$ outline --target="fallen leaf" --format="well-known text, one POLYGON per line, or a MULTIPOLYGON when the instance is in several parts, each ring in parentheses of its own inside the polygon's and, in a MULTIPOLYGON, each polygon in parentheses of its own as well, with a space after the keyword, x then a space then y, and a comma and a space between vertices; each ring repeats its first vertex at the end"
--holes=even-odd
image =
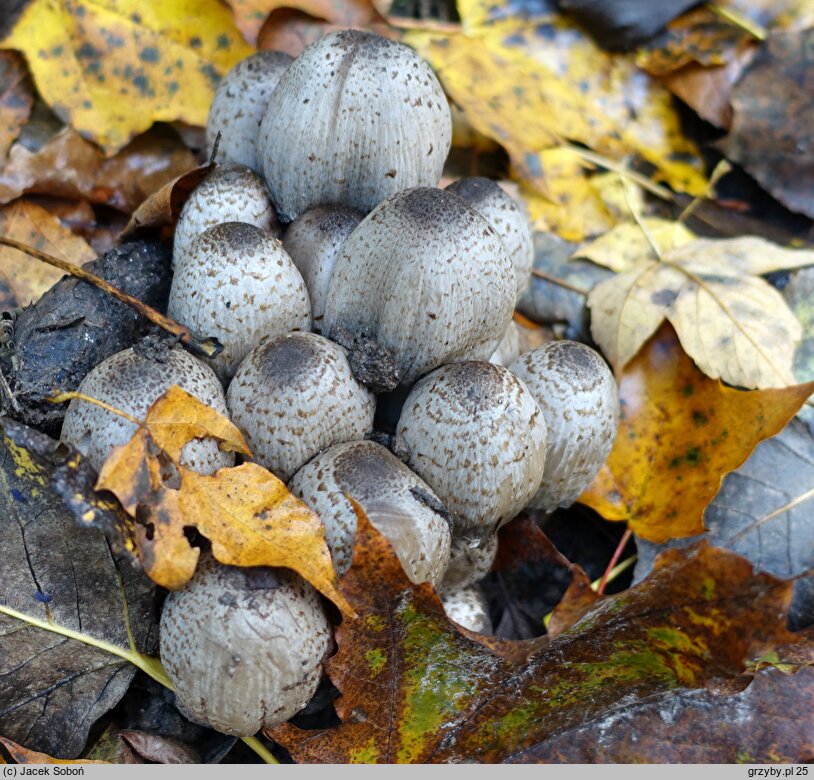
POLYGON ((766 575, 755 575, 749 563, 732 554, 702 545, 689 552, 669 551, 646 583, 602 601, 567 632, 546 645, 525 663, 510 663, 457 631, 445 617, 439 598, 428 585, 415 586, 406 579, 391 547, 361 515, 353 565, 340 584, 359 617, 344 620, 335 633, 339 652, 325 663, 329 676, 342 695, 334 704, 342 724, 331 728, 304 731, 286 723, 268 731, 299 762, 360 763, 477 761, 481 763, 511 760, 539 743, 607 716, 608 711, 622 713, 660 695, 670 700, 683 691, 702 690, 710 683, 742 674, 745 658, 756 657, 792 639, 782 626, 791 586, 766 575))
POLYGON ((180 120, 203 126, 219 77, 252 51, 234 26, 229 9, 216 0, 168 0, 122 0, 104 5, 88 0, 65 1, 33 0, 25 9, 7 36, 0 43, 0 47, 17 49, 24 53, 39 93, 60 118, 88 138, 100 144, 109 154, 117 151, 156 121, 180 120))
POLYGON ((133 730, 121 730, 118 737, 122 740, 140 756, 151 762, 162 764, 198 764, 202 763, 200 755, 192 748, 177 740, 156 734, 133 730))
POLYGON ((734 116, 730 133, 715 145, 730 159, 743 166, 764 188, 789 209, 814 218, 814 105, 811 100, 814 89, 814 66, 808 52, 814 44, 814 28, 797 33, 778 33, 770 36, 759 50, 733 90, 732 97, 734 116))
POLYGON ((20 143, 12 147, 7 165, 0 173, 0 202, 7 202, 25 193, 37 193, 72 199, 84 198, 93 203, 109 206, 130 214, 147 198, 167 183, 196 165, 195 157, 175 133, 165 128, 155 128, 139 136, 113 157, 107 159, 97 146, 83 138, 73 128, 65 127, 42 147, 32 153, 20 143))
POLYGON ((241 434, 231 422, 175 385, 150 406, 144 421, 128 444, 114 448, 102 467, 95 490, 113 492, 129 515, 135 518, 135 544, 145 571, 155 582, 171 590, 179 589, 194 575, 200 549, 190 545, 185 531, 194 527, 212 543, 213 556, 222 563, 235 566, 281 566, 294 569, 341 609, 350 611, 346 601, 334 586, 334 570, 320 518, 286 490, 285 484, 266 469, 254 463, 221 469, 211 476, 202 476, 179 464, 181 450, 190 440, 208 437, 218 440, 222 449, 251 454, 241 434), (158 454, 172 462, 180 477, 180 486, 169 486, 158 454))
MULTIPOLYGON (((788 284, 782 291, 784 297, 789 306, 802 325, 803 337, 794 355, 793 369, 795 377, 798 382, 814 381, 814 267, 800 270, 793 274, 788 284)), ((805 421, 811 431, 814 432, 814 407, 806 403, 797 415, 805 421)))
POLYGON ((697 151, 682 132, 668 93, 635 66, 632 56, 607 54, 582 31, 563 17, 543 14, 489 21, 492 9, 502 7, 491 3, 487 9, 476 1, 458 4, 462 22, 461 32, 411 31, 403 38, 431 63, 447 92, 478 132, 499 142, 508 152, 513 168, 524 184, 537 190, 545 198, 552 189, 546 177, 545 151, 563 146, 563 139, 580 143, 615 161, 636 154, 657 169, 657 176, 676 189, 701 195, 706 185, 697 151))
MULTIPOLYGON (((725 476, 719 492, 704 512, 705 538, 713 545, 731 550, 751 561, 757 569, 779 577, 794 578, 814 570, 814 526, 811 521, 814 504, 814 439, 802 423, 793 420, 777 435, 760 443, 741 467, 725 476)), ((814 575, 796 580, 790 614, 791 627, 801 627, 814 623, 814 575)), ((650 571, 661 546, 640 538, 637 542, 638 558, 634 575, 634 581, 642 580, 650 571)), ((687 546, 693 542, 693 538, 669 541, 670 546, 687 546)))
MULTIPOLYGON (((158 636, 154 610, 155 588, 149 580, 125 562, 116 561, 103 534, 78 527, 50 485, 53 469, 59 463, 58 442, 4 417, 0 442, 0 548, 3 556, 0 605, 83 632, 125 648, 129 647, 121 595, 126 594, 136 645, 145 652, 153 650, 158 636)), ((120 701, 137 669, 101 650, 0 614, 0 733, 61 758, 78 756, 95 721, 120 701)))
POLYGON ((363 28, 376 21, 382 21, 372 4, 367 0, 229 0, 234 14, 235 24, 250 44, 254 45, 257 41, 258 34, 264 22, 270 14, 279 9, 294 9, 313 17, 327 21, 337 26, 363 28))
POLYGON ((65 764, 109 764, 105 761, 101 761, 82 759, 72 760, 55 758, 45 753, 30 750, 9 739, 0 736, 0 742, 6 749, 15 763, 24 765, 27 764, 42 764, 46 765, 65 764))
MULTIPOLYGON (((20 199, 0 209, 0 234, 16 240, 78 265, 96 258, 95 253, 84 239, 74 235, 46 210, 28 199, 20 199)), ((0 246, 0 283, 9 291, 0 301, 0 309, 12 309, 18 306, 26 306, 37 299, 47 290, 64 276, 64 272, 6 246, 0 246)))
POLYGON ((145 200, 134 212, 122 233, 124 239, 147 232, 156 231, 167 237, 177 221, 185 201, 202 180, 214 169, 212 163, 188 171, 169 182, 145 200))
POLYGON ((29 117, 34 99, 32 85, 23 59, 14 52, 0 50, 0 115, 4 116, 0 128, 0 162, 4 159, 9 148, 17 137, 20 130, 29 117))
POLYGON ((675 328, 683 347, 704 373, 733 385, 750 388, 784 387, 795 383, 791 368, 796 344, 802 336, 801 326, 777 290, 758 276, 776 270, 798 268, 814 263, 814 251, 785 249, 761 238, 749 236, 731 239, 698 239, 680 223, 652 219, 643 221, 642 225, 622 224, 574 254, 618 271, 618 275, 595 286, 588 295, 592 336, 617 371, 623 369, 666 318, 675 328), (660 249, 661 259, 656 259, 650 240, 660 249))
POLYGON ((619 377, 620 416, 619 431, 610 456, 591 485, 579 499, 608 520, 623 520, 638 535, 656 542, 703 533, 703 511, 721 487, 723 476, 741 466, 759 442, 777 433, 791 419, 814 388, 814 383, 759 391, 734 390, 703 375, 683 351, 673 329, 665 323, 619 377))
POLYGON ((558 605, 554 609, 547 625, 547 635, 552 638, 564 633, 577 623, 602 597, 592 589, 590 580, 586 573, 578 566, 572 566, 573 579, 558 605))

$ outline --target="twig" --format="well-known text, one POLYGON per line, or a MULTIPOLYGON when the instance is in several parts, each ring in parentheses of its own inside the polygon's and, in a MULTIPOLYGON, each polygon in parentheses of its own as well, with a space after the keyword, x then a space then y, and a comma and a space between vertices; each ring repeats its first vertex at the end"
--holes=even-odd
POLYGON ((616 565, 624 549, 632 536, 632 531, 629 527, 623 535, 608 565, 596 591, 599 595, 603 594, 611 573, 616 565))
POLYGON ((585 297, 589 296, 589 292, 564 280, 534 268, 530 271, 533 275, 544 280, 585 297))
POLYGON ((174 336, 192 352, 200 356, 212 358, 218 355, 223 349, 222 344, 214 337, 202 339, 193 334, 187 327, 176 322, 134 297, 129 295, 100 277, 84 269, 25 244, 4 236, 0 236, 0 244, 13 248, 84 281, 94 285, 118 300, 130 306, 162 329, 174 336))
POLYGON ((9 385, 1 369, 0 371, 0 386, 5 394, 8 398, 14 412, 18 413, 21 411, 21 407, 9 385))
POLYGON ((767 34, 765 30, 742 14, 711 2, 706 5, 712 12, 744 31, 761 41, 766 40, 767 34))

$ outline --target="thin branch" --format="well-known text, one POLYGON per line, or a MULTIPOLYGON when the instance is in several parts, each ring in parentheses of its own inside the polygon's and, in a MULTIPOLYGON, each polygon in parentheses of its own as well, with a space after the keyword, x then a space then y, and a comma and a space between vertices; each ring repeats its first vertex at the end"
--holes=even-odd
POLYGON ((214 337, 202 339, 198 337, 188 328, 176 322, 134 297, 129 295, 100 277, 82 268, 30 246, 5 236, 0 236, 0 244, 10 247, 59 269, 75 277, 94 285, 118 300, 130 306, 162 329, 174 336, 195 354, 209 358, 217 356, 223 349, 222 344, 214 337))
POLYGON ((578 294, 584 297, 588 296, 589 292, 564 280, 534 268, 531 270, 531 274, 548 282, 578 294))

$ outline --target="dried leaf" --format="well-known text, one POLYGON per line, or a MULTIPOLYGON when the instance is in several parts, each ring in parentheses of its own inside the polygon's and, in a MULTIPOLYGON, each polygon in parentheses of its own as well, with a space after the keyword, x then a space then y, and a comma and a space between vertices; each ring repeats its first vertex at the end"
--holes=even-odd
POLYGON ((202 180, 212 171, 213 165, 209 164, 188 171, 169 182, 149 197, 135 210, 123 232, 121 237, 130 237, 148 231, 158 231, 165 233, 175 226, 185 201, 202 180))
MULTIPOLYGON (((155 589, 150 581, 126 562, 116 561, 102 533, 78 527, 51 486, 54 468, 59 464, 58 443, 27 427, 3 418, 0 445, 0 548, 3 552, 0 604, 24 614, 63 625, 125 648, 129 647, 121 593, 126 593, 135 641, 143 653, 153 651, 157 638, 154 608, 155 589)), ((64 758, 78 756, 95 721, 115 705, 125 693, 136 670, 131 665, 99 649, 36 627, 5 615, 0 616, 0 732, 33 748, 64 758)))
MULTIPOLYGON (((74 235, 46 210, 28 199, 20 199, 0 209, 0 234, 29 245, 77 265, 94 259, 96 255, 84 239, 74 235)), ((18 306, 25 306, 35 300, 64 276, 63 272, 6 246, 0 246, 0 289, 6 293, 0 298, 0 309, 12 309, 18 306)))
MULTIPOLYGON (((766 575, 755 575, 750 564, 730 553, 703 546, 688 552, 669 551, 647 582, 602 602, 562 636, 547 644, 525 663, 505 661, 456 631, 445 617, 439 599, 428 585, 416 586, 407 581, 391 548, 361 515, 354 563, 340 585, 360 617, 344 621, 337 631, 338 653, 326 663, 329 676, 342 693, 335 706, 342 723, 337 727, 306 731, 285 723, 268 732, 300 762, 493 762, 511 760, 540 743, 615 712, 621 714, 658 696, 672 697, 742 673, 745 659, 792 640, 783 627, 783 613, 791 587, 766 575)), ((614 736, 622 741, 628 735, 623 730, 614 736)))
POLYGON ((580 566, 572 566, 573 579, 560 602, 555 608, 547 625, 548 636, 552 638, 564 633, 577 623, 602 597, 592 589, 590 579, 580 566))
POLYGON ((72 760, 55 758, 45 753, 30 750, 9 739, 0 736, 0 742, 6 749, 16 764, 42 764, 46 765, 63 764, 109 764, 105 761, 101 761, 82 759, 72 760))
POLYGON ((666 318, 675 328, 685 350, 706 375, 746 388, 784 387, 795 383, 791 369, 795 347, 801 336, 801 326, 776 289, 755 275, 814 264, 814 251, 786 249, 758 237, 727 239, 697 239, 681 224, 659 220, 643 220, 644 228, 663 254, 658 261, 647 237, 637 225, 622 224, 575 254, 619 271, 617 276, 595 286, 588 297, 592 335, 617 371, 622 369, 666 318))
MULTIPOLYGON (((798 382, 814 381, 814 268, 807 268, 796 272, 782 292, 784 297, 792 311, 801 323, 803 331, 803 338, 795 353, 793 367, 795 377, 798 382)), ((814 432, 814 407, 808 404, 800 410, 798 416, 805 421, 811 431, 814 432)))
POLYGON ((200 755, 192 748, 177 740, 141 731, 131 730, 121 730, 118 737, 142 757, 149 761, 161 764, 198 764, 202 763, 200 755))
POLYGON ((608 520, 624 520, 641 537, 660 542, 669 538, 689 536, 704 532, 703 511, 718 491, 724 476, 744 463, 758 443, 780 431, 814 389, 814 383, 778 389, 754 391, 733 390, 703 375, 685 355, 670 325, 663 325, 642 351, 622 372, 619 384, 621 414, 619 430, 612 452, 591 486, 579 499, 608 520))
POLYGON ((210 541, 215 558, 224 564, 239 566, 282 566, 295 570, 342 609, 351 610, 334 585, 334 570, 320 518, 291 494, 274 474, 254 463, 221 469, 211 476, 202 476, 179 464, 182 447, 193 439, 211 437, 219 441, 222 449, 250 454, 243 437, 231 422, 175 385, 151 406, 143 423, 128 444, 113 449, 102 468, 95 489, 113 493, 128 513, 136 518, 135 543, 145 570, 154 581, 169 589, 180 589, 194 574, 200 549, 191 546, 184 531, 194 527, 210 541), (159 456, 172 461, 180 476, 179 488, 168 486, 159 456))
POLYGON ((717 144, 726 156, 743 166, 760 184, 789 209, 814 218, 814 104, 811 99, 814 89, 814 67, 808 52, 814 43, 814 28, 797 33, 780 33, 772 35, 757 52, 751 63, 733 90, 732 98, 734 117, 730 133, 717 144))
POLYGON ((20 130, 29 117, 34 97, 31 83, 23 58, 13 52, 0 50, 0 114, 3 118, 0 128, 0 162, 4 159, 9 148, 17 137, 20 130))
POLYGON ((83 138, 73 128, 64 128, 42 147, 32 152, 19 143, 11 149, 7 166, 0 173, 0 202, 7 202, 24 193, 38 193, 72 199, 85 198, 91 202, 112 207, 130 214, 147 198, 171 180, 195 166, 195 157, 175 133, 167 130, 153 129, 135 139, 113 158, 106 158, 98 147, 83 138))
POLYGON ((252 51, 233 24, 229 10, 216 0, 201 0, 193 4, 182 0, 127 0, 104 6, 85 0, 69 3, 54 3, 49 0, 31 0, 0 47, 17 49, 24 52, 39 92, 59 117, 86 137, 99 143, 109 154, 118 150, 156 121, 182 120, 190 124, 204 125, 219 76, 252 51))

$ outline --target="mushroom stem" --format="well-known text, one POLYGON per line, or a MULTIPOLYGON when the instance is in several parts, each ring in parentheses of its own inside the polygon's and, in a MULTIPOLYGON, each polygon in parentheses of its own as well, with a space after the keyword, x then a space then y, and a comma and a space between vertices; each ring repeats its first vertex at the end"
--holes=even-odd
POLYGON ((130 306, 149 320, 174 336, 195 355, 211 358, 216 357, 224 348, 215 337, 200 338, 185 326, 176 322, 134 297, 129 295, 100 277, 80 267, 28 245, 5 236, 0 236, 0 244, 8 246, 89 283, 94 285, 118 300, 130 306))

